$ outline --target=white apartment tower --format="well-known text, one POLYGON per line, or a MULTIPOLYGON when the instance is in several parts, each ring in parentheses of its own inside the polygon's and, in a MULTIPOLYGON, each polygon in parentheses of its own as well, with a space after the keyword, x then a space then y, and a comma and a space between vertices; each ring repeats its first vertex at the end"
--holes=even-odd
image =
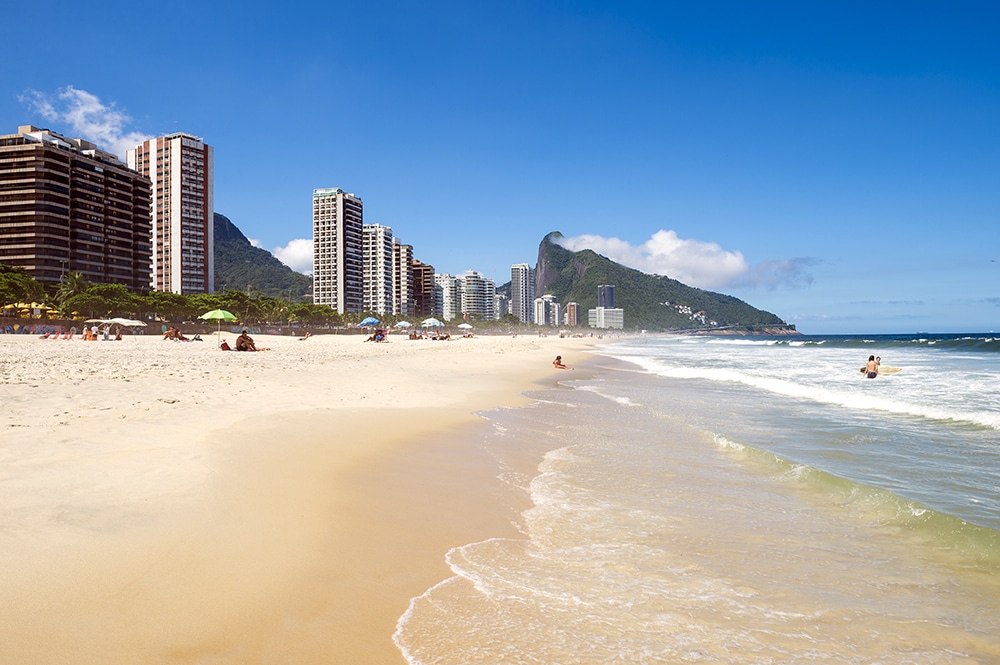
POLYGON ((485 320, 491 320, 495 318, 495 283, 476 271, 470 270, 458 278, 460 295, 461 309, 462 314, 485 320))
POLYGON ((399 242, 398 238, 394 238, 392 252, 393 294, 393 303, 392 314, 411 317, 414 313, 414 281, 411 266, 413 259, 413 247, 399 242))
POLYGON ((529 323, 533 321, 534 286, 534 272, 526 263, 511 265, 511 294, 509 308, 509 312, 515 316, 522 322, 529 323))
POLYGON ((445 321, 449 321, 455 318, 460 311, 461 303, 461 295, 459 289, 459 279, 449 274, 434 274, 435 308, 435 313, 445 321))
POLYGON ((212 293, 214 289, 213 148, 205 144, 202 139, 185 133, 173 134, 148 140, 126 153, 127 166, 151 180, 152 261, 151 288, 159 291, 185 294, 212 293))
POLYGON ((539 326, 544 325, 559 326, 561 319, 561 304, 555 301, 554 296, 548 294, 534 300, 534 322, 539 326))
POLYGON ((506 316, 509 312, 509 299, 505 294, 499 293, 495 293, 494 298, 494 319, 499 320, 506 316))
POLYGON ((394 312, 393 282, 394 284, 393 235, 391 227, 375 224, 363 224, 363 311, 389 315, 394 312))
POLYGON ((363 285, 363 204, 361 198, 337 188, 314 189, 313 196, 313 251, 314 255, 313 276, 314 303, 328 305, 340 313, 363 311, 364 298, 363 285))

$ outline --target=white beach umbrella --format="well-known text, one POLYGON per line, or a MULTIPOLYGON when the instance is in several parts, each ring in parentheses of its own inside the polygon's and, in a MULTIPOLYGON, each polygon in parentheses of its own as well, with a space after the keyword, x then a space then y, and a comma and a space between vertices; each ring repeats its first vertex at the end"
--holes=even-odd
POLYGON ((424 327, 440 327, 445 326, 443 322, 435 318, 431 317, 422 321, 421 325, 424 327))

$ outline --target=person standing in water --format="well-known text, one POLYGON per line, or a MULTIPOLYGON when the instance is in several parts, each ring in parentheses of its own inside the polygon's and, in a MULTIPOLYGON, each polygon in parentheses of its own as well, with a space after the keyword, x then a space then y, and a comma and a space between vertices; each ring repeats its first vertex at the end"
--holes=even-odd
POLYGON ((872 379, 876 378, 878 374, 879 364, 874 355, 871 355, 868 360, 865 370, 865 374, 867 378, 872 379))

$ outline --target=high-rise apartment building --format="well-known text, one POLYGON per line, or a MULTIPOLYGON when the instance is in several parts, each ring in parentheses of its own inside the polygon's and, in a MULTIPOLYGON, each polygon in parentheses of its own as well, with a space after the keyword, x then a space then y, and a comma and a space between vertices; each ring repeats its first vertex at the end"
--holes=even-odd
POLYGON ((183 294, 214 293, 214 220, 213 149, 200 138, 184 133, 175 133, 148 140, 128 151, 126 157, 128 166, 153 181, 150 205, 153 248, 151 286, 154 290, 183 294))
POLYGON ((469 270, 458 278, 462 318, 474 318, 484 320, 491 320, 495 318, 495 295, 496 289, 494 281, 473 270, 469 270))
POLYGON ((613 309, 615 308, 615 289, 614 285, 598 285, 598 308, 613 309))
POLYGON ((414 312, 414 290, 412 266, 413 256, 413 246, 400 243, 398 239, 394 237, 392 253, 393 293, 393 314, 403 316, 412 316, 414 312))
POLYGON ((394 310, 393 233, 391 227, 375 224, 363 224, 362 231, 363 263, 363 311, 390 315, 394 310))
POLYGON ((340 313, 363 311, 363 204, 361 199, 338 188, 314 189, 313 196, 313 303, 329 305, 340 313))
POLYGON ((579 323, 579 304, 575 302, 570 302, 565 306, 564 323, 570 327, 576 327, 579 323))
POLYGON ((622 309, 597 307, 593 309, 588 310, 588 322, 590 327, 604 329, 623 329, 624 325, 624 314, 622 309))
POLYGON ((495 293, 494 298, 494 319, 501 319, 509 314, 509 298, 504 293, 495 293))
POLYGON ((461 298, 458 279, 450 274, 434 274, 435 290, 435 314, 445 321, 450 321, 460 314, 461 304, 461 298))
POLYGON ((481 320, 491 320, 495 318, 495 283, 476 271, 470 270, 460 276, 454 276, 447 274, 435 274, 435 313, 445 321, 474 318, 481 320))
POLYGON ((534 302, 534 322, 539 326, 544 325, 559 326, 561 319, 561 305, 556 301, 554 296, 547 294, 539 298, 536 298, 534 302))
POLYGON ((533 322, 533 308, 535 297, 534 271, 526 263, 511 265, 511 293, 509 311, 521 321, 528 323, 533 322))
POLYGON ((150 180, 130 170, 115 156, 82 139, 71 139, 50 131, 28 125, 19 127, 18 134, 0 135, 0 263, 20 267, 41 282, 56 283, 68 272, 77 271, 90 282, 123 284, 131 290, 146 290, 150 280, 150 180))
POLYGON ((411 260, 411 273, 413 280, 413 317, 428 317, 439 313, 436 305, 435 290, 435 271, 433 266, 422 262, 416 259, 411 260))

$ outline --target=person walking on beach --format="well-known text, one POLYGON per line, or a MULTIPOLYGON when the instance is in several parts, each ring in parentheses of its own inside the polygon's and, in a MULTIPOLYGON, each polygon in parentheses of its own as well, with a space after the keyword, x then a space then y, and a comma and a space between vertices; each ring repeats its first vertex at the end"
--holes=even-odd
POLYGON ((872 379, 876 378, 878 374, 879 364, 874 355, 870 355, 864 371, 865 371, 867 378, 872 379))

